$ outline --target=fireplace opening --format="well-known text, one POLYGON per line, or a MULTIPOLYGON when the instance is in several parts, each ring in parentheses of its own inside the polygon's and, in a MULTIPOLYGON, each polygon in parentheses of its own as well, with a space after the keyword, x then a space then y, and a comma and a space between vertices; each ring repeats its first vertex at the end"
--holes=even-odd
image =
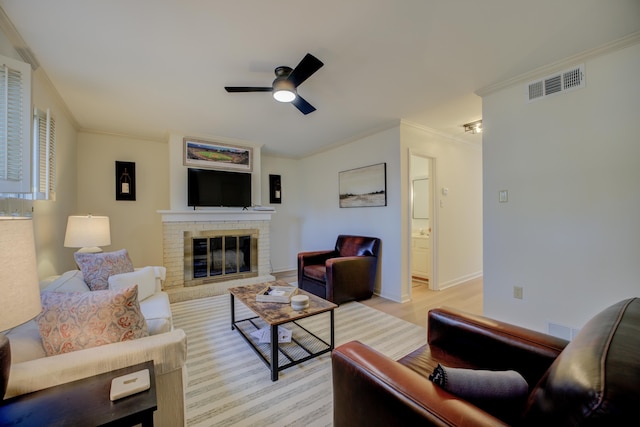
POLYGON ((257 252, 258 236, 258 230, 209 230, 196 232, 184 232, 184 276, 185 286, 192 286, 220 281, 257 276, 258 272, 257 252))

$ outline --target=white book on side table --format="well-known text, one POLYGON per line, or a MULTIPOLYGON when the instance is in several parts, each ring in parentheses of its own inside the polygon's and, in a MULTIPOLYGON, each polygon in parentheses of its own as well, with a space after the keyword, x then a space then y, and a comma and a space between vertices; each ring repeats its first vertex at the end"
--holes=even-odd
POLYGON ((137 393, 150 389, 150 379, 149 368, 136 372, 115 378, 112 380, 110 392, 110 398, 112 401, 137 393))

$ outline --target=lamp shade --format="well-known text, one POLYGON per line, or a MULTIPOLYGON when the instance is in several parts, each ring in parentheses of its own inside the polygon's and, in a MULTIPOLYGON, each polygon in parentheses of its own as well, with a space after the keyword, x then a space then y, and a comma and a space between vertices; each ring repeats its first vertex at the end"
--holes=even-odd
POLYGON ((111 244, 110 233, 110 228, 109 217, 105 216, 96 216, 88 215, 86 216, 69 216, 68 219, 64 243, 64 247, 81 248, 107 246, 111 244))
POLYGON ((0 332, 9 329, 28 321, 40 313, 41 305, 39 283, 37 274, 33 224, 31 219, 14 217, 0 217, 0 292, 3 302, 0 312, 0 332))

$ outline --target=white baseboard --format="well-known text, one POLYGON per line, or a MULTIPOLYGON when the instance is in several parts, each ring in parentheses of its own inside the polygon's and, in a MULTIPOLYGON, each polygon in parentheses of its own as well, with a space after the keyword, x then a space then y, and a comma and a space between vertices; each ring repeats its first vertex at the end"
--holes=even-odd
POLYGON ((464 283, 468 281, 477 279, 483 277, 483 271, 479 271, 474 273, 459 277, 453 280, 449 281, 439 284, 438 289, 441 290, 464 283))

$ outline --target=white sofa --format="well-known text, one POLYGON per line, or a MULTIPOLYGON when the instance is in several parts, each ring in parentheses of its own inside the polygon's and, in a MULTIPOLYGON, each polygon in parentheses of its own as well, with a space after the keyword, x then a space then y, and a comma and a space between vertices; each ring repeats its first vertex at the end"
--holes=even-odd
MULTIPOLYGON (((42 342, 36 321, 32 320, 5 333, 11 343, 12 362, 6 398, 50 387, 151 360, 154 364, 158 408, 154 415, 154 426, 185 426, 185 406, 184 395, 186 384, 186 365, 187 349, 186 336, 183 330, 173 328, 169 299, 167 294, 161 290, 161 283, 165 276, 166 271, 164 267, 153 267, 155 275, 155 292, 140 301, 140 309, 146 321, 149 332, 148 337, 105 345, 47 357, 42 342)), ((79 270, 73 270, 41 282, 41 292, 90 292, 79 270)))

